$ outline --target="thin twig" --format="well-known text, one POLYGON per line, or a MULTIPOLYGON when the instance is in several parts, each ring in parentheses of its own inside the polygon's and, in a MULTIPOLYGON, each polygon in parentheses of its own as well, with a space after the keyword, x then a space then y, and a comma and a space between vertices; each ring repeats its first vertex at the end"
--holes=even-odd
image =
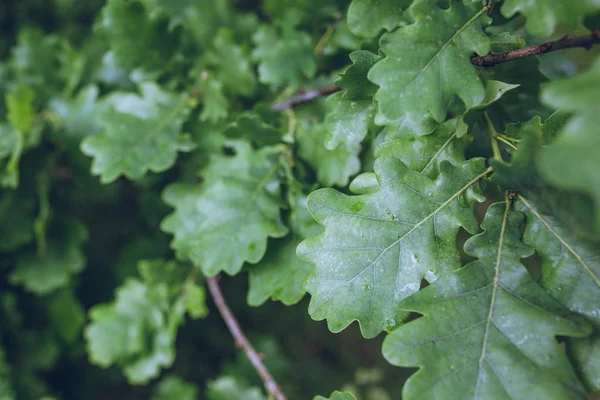
POLYGON ((590 35, 572 38, 573 37, 566 36, 559 40, 549 42, 539 45, 527 47, 520 49, 499 54, 489 54, 485 56, 476 56, 470 59, 473 65, 485 67, 492 67, 499 64, 519 59, 547 53, 559 50, 570 48, 581 47, 589 49, 595 44, 600 43, 600 30, 597 30, 590 35))
POLYGON ((266 368, 262 361, 262 358, 254 349, 244 334, 235 318, 226 303, 219 286, 218 282, 219 276, 206 278, 207 283, 214 302, 217 307, 229 330, 235 340, 237 346, 243 349, 247 357, 262 379, 267 392, 277 400, 286 400, 285 396, 281 391, 278 385, 266 368))
POLYGON ((336 92, 341 90, 342 88, 337 85, 331 85, 320 88, 308 91, 299 94, 288 98, 278 103, 272 104, 271 109, 279 111, 291 108, 310 102, 315 99, 319 97, 325 96, 336 92))

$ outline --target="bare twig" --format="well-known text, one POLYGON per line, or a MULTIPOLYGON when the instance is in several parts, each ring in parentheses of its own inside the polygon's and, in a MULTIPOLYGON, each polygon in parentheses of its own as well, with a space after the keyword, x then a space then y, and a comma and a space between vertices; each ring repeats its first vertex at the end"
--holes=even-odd
POLYGON ((291 108, 310 102, 315 99, 319 97, 325 96, 336 92, 342 89, 337 85, 330 85, 322 88, 317 89, 304 92, 291 97, 284 100, 278 103, 271 104, 271 109, 279 111, 291 108))
POLYGON ((257 353, 248 340, 241 329, 237 321, 231 312, 225 301, 218 283, 219 276, 206 278, 207 283, 214 302, 234 339, 237 346, 243 349, 247 357, 262 379, 267 392, 277 400, 286 400, 285 395, 281 392, 280 388, 262 362, 262 357, 257 353))
POLYGON ((573 37, 566 36, 559 40, 549 42, 539 45, 527 47, 520 49, 499 54, 489 54, 485 56, 476 56, 470 59, 473 65, 485 67, 492 67, 498 64, 519 59, 547 53, 568 48, 581 47, 588 49, 594 45, 600 43, 600 29, 590 35, 586 36, 571 38, 573 37))

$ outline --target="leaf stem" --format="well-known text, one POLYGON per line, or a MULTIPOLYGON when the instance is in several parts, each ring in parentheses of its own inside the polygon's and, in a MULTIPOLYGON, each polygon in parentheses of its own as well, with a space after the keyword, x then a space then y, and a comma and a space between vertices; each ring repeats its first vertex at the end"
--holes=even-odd
POLYGON ((491 120, 486 112, 484 112, 484 117, 486 121, 488 128, 488 133, 490 140, 493 153, 495 159, 502 161, 501 151, 500 150, 497 139, 498 134, 495 129, 491 120))
POLYGON ((328 26, 328 27, 325 32, 319 40, 314 49, 314 54, 316 55, 320 55, 323 51, 327 44, 330 40, 334 33, 337 25, 337 21, 335 21, 335 22, 328 26))
POLYGON ((502 135, 499 134, 495 136, 497 140, 502 142, 506 145, 510 147, 515 150, 518 150, 518 148, 512 143, 508 140, 502 135))
POLYGON ((590 35, 573 38, 567 35, 561 39, 544 43, 539 45, 531 46, 520 49, 499 54, 489 54, 485 56, 475 56, 471 58, 471 64, 483 67, 492 67, 498 64, 538 55, 569 48, 582 47, 589 50, 595 44, 600 44, 600 30, 596 30, 590 35))
POLYGON ((268 393, 277 400, 286 400, 285 396, 281 391, 278 385, 262 362, 262 358, 254 349, 244 334, 238 323, 226 303, 218 283, 219 276, 214 277, 207 277, 206 280, 213 300, 235 341, 238 346, 244 351, 250 362, 262 379, 265 387, 268 393))
POLYGON ((427 169, 433 165, 435 161, 444 150, 456 137, 456 132, 454 132, 451 136, 440 148, 432 157, 429 161, 421 171, 421 173, 424 173, 427 169))

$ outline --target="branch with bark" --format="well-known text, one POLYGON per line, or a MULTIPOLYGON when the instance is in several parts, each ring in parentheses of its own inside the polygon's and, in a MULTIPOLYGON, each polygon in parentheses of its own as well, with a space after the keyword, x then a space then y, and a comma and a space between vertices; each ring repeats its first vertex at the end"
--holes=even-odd
MULTIPOLYGON (((547 42, 539 45, 526 47, 524 48, 499 54, 489 54, 485 56, 475 56, 471 58, 471 63, 476 66, 485 67, 492 67, 499 64, 520 59, 564 49, 581 47, 589 50, 594 45, 600 43, 600 30, 597 30, 590 35, 578 37, 574 37, 566 36, 559 40, 547 42)), ((333 84, 322 88, 302 92, 294 96, 288 98, 280 102, 271 104, 273 110, 281 111, 293 108, 310 102, 320 97, 329 95, 343 89, 337 85, 333 84)))
POLYGON ((527 47, 520 49, 499 54, 489 54, 485 56, 476 56, 470 59, 473 65, 484 67, 492 67, 499 64, 524 58, 547 53, 563 49, 581 47, 589 50, 595 44, 600 43, 600 29, 591 34, 587 36, 575 37, 566 36, 559 40, 547 42, 539 45, 527 47))
POLYGON ((262 356, 258 354, 244 334, 235 317, 230 310, 226 303, 218 283, 219 276, 214 277, 206 277, 208 287, 214 302, 227 326, 235 341, 236 345, 244 351, 248 359, 262 379, 265 387, 270 396, 277 400, 286 400, 285 396, 281 391, 279 386, 271 375, 262 361, 262 356))

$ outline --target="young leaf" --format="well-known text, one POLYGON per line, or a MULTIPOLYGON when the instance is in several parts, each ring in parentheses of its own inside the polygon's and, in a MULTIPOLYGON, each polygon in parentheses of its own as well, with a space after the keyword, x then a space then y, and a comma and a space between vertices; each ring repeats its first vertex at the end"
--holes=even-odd
POLYGON ((403 13, 411 4, 413 0, 353 0, 348 10, 347 18, 350 31, 355 35, 370 38, 377 36, 381 30, 391 31, 398 26, 407 24, 403 13))
POLYGON ((489 398, 508 399, 520 397, 547 399, 565 399, 582 398, 585 394, 563 350, 554 337, 558 335, 584 337, 590 333, 590 327, 582 321, 568 319, 562 307, 534 282, 519 260, 532 254, 533 250, 520 241, 520 228, 523 218, 522 214, 510 211, 510 204, 496 203, 489 208, 482 226, 485 231, 469 239, 465 245, 465 252, 478 258, 461 269, 443 276, 430 286, 402 302, 400 308, 421 313, 422 317, 395 330, 384 340, 383 353, 387 360, 397 366, 419 366, 420 370, 407 381, 403 390, 403 398, 408 400, 426 398, 446 399, 465 398, 489 398))
POLYGON ((576 237, 572 232, 554 218, 539 211, 533 202, 519 195, 519 200, 515 207, 526 215, 526 228, 523 238, 524 243, 536 249, 542 261, 542 271, 540 283, 553 297, 570 310, 584 315, 600 327, 600 314, 597 307, 600 302, 600 246, 576 237))
POLYGON ((547 37, 553 34, 558 27, 563 27, 569 29, 575 29, 579 27, 583 21, 584 16, 600 10, 600 3, 594 0, 533 0, 529 1, 513 0, 505 0, 501 10, 502 14, 508 19, 518 12, 522 13, 527 19, 526 29, 532 34, 543 37, 547 37))
POLYGON ((159 173, 170 168, 175 163, 177 152, 189 148, 181 132, 181 127, 194 102, 186 96, 164 91, 154 83, 143 83, 141 87, 142 97, 135 94, 115 94, 110 98, 108 107, 102 110, 100 117, 103 133, 88 137, 82 141, 81 149, 86 155, 94 157, 92 173, 99 176, 102 183, 110 183, 122 175, 134 180, 142 178, 149 170, 159 173))
POLYGON ((411 8, 415 23, 384 35, 381 40, 381 47, 386 56, 369 71, 368 79, 380 86, 375 97, 379 104, 376 122, 381 125, 393 123, 416 134, 422 134, 430 132, 428 119, 432 118, 439 123, 446 119, 447 110, 454 96, 458 95, 468 108, 478 105, 483 100, 485 92, 476 70, 469 60, 473 53, 484 55, 488 53, 490 44, 488 36, 483 32, 483 28, 490 23, 485 7, 476 13, 457 0, 453 0, 450 7, 446 10, 439 8, 434 0, 417 0, 411 8))
POLYGON ((422 280, 433 282, 442 274, 460 267, 460 256, 455 244, 456 234, 461 226, 473 234, 478 230, 473 211, 473 203, 482 198, 469 188, 490 171, 484 171, 483 159, 474 159, 456 168, 445 162, 440 165, 441 175, 435 182, 409 169, 398 159, 387 157, 378 159, 375 164, 375 171, 378 176, 380 189, 377 193, 355 196, 347 196, 332 189, 320 189, 309 196, 308 209, 316 220, 325 227, 325 234, 303 241, 298 248, 298 255, 316 266, 315 274, 307 281, 307 290, 312 296, 308 311, 315 320, 327 319, 329 330, 339 332, 355 320, 359 322, 362 334, 367 338, 374 337, 382 331, 394 328, 406 314, 397 310, 397 304, 403 299, 418 291, 422 280))
POLYGON ((268 237, 283 237, 288 232, 280 217, 280 196, 279 181, 276 174, 280 167, 277 150, 268 146, 254 152, 246 141, 232 143, 236 152, 234 157, 220 156, 214 157, 210 164, 203 170, 206 181, 201 189, 195 185, 176 184, 168 187, 164 194, 164 201, 177 210, 164 219, 161 226, 164 231, 174 234, 172 246, 181 258, 189 259, 207 275, 212 276, 223 270, 232 276, 239 272, 244 262, 257 263, 265 254, 268 237))

